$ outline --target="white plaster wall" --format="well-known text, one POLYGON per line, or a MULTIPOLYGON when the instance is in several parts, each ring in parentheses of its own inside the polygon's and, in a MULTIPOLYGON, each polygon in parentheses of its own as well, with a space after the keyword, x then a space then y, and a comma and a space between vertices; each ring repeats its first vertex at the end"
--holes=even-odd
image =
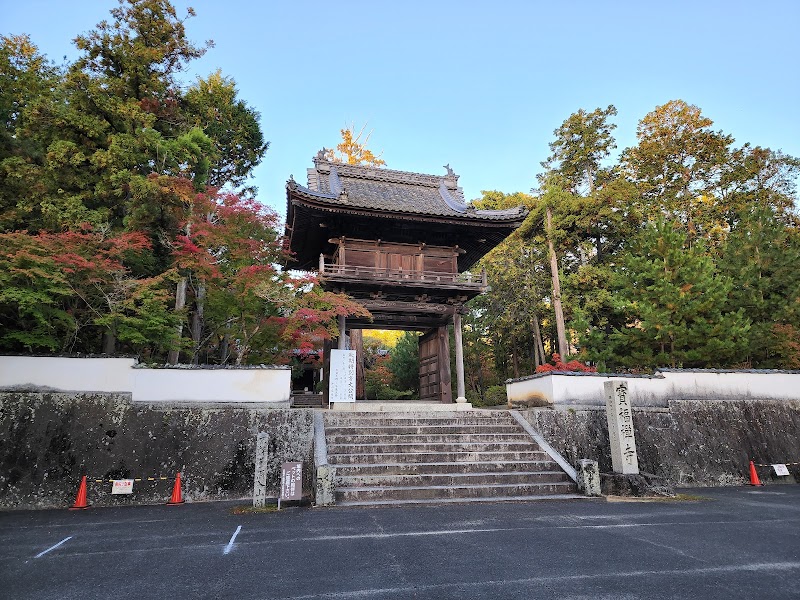
POLYGON ((252 402, 268 402, 285 403, 290 401, 291 385, 291 369, 271 369, 160 369, 134 368, 138 361, 132 358, 92 358, 0 356, 0 388, 24 387, 69 392, 130 392, 134 401, 152 402, 167 401, 252 402))
POLYGON ((603 385, 605 381, 624 379, 628 382, 630 396, 637 405, 665 406, 669 399, 689 398, 734 399, 747 397, 762 399, 787 400, 800 400, 800 373, 706 372, 668 372, 658 372, 656 377, 594 376, 577 376, 553 374, 538 378, 506 384, 509 399, 524 399, 537 392, 554 404, 571 404, 602 405, 604 401, 603 385))
POLYGON ((710 372, 706 373, 664 372, 662 374, 667 382, 674 386, 674 390, 679 390, 686 396, 700 398, 710 396, 718 397, 733 396, 749 396, 754 398, 777 399, 800 399, 800 374, 794 373, 756 373, 748 372, 716 373, 710 372))
POLYGON ((554 401, 554 377, 542 377, 513 383, 506 384, 507 397, 509 401, 524 401, 539 398, 544 398, 547 402, 552 404, 554 401))
POLYGON ((133 387, 133 366, 137 361, 133 358, 79 358, 57 357, 0 356, 0 387, 29 386, 64 391, 131 392, 133 387))
POLYGON ((143 402, 178 401, 234 402, 286 402, 290 401, 291 385, 291 369, 134 369, 133 400, 143 402))

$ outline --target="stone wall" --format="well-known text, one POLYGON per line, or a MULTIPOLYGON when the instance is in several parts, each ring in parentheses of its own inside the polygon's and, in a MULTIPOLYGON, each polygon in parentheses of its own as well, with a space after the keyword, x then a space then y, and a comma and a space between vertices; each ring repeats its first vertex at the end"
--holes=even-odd
POLYGON ((266 408, 148 405, 131 402, 129 393, 48 393, 0 392, 0 508, 66 507, 73 503, 82 473, 89 475, 88 498, 90 503, 98 506, 123 504, 162 503, 169 499, 176 472, 182 473, 184 497, 187 501, 252 497, 255 440, 258 430, 269 433, 269 496, 277 497, 281 462, 301 460, 304 464, 304 496, 311 493, 312 445, 312 410, 266 408), (110 495, 110 483, 95 483, 91 480, 146 477, 167 476, 167 481, 136 482, 132 496, 110 495))
MULTIPOLYGON (((765 400, 716 401, 712 400, 683 400, 670 402, 668 409, 634 408, 634 422, 640 470, 663 477, 675 485, 731 485, 747 482, 749 461, 766 464, 800 462, 800 402, 765 400)), ((543 437, 574 466, 583 458, 597 460, 603 473, 612 472, 605 410, 555 410, 544 408, 520 411, 543 437)), ((787 481, 787 478, 776 479, 771 469, 759 468, 762 481, 787 481)), ((794 480, 800 481, 800 466, 788 466, 794 480)))

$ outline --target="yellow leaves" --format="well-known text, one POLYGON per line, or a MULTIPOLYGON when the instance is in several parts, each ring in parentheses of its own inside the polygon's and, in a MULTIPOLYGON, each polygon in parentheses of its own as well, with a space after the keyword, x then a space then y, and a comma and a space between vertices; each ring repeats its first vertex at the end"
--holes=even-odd
POLYGON ((385 161, 380 158, 382 153, 376 155, 366 147, 372 134, 372 130, 367 134, 363 141, 361 141, 366 125, 362 126, 357 135, 355 132, 355 125, 351 124, 348 128, 341 129, 342 142, 338 144, 335 150, 329 148, 326 152, 325 158, 331 162, 342 163, 353 165, 360 165, 364 164, 375 167, 385 166, 385 161))

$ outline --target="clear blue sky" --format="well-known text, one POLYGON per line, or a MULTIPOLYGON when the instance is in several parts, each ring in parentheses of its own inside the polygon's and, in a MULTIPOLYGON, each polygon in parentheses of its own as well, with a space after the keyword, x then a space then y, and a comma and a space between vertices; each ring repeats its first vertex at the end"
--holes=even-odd
MULTIPOLYGON (((459 176, 467 198, 479 197, 481 190, 528 191, 534 184, 554 129, 575 110, 617 106, 617 153, 635 142, 636 123, 656 106, 677 98, 696 105, 739 145, 748 142, 800 156, 800 3, 796 0, 644 1, 549 0, 435 1, 308 1, 176 0, 180 15, 191 4, 198 14, 187 22, 188 36, 197 43, 210 38, 217 44, 184 77, 187 83, 218 68, 237 81, 241 97, 260 112, 263 132, 272 145, 254 177, 261 201, 285 213, 285 182, 291 173, 301 182, 316 150, 337 144, 340 128, 354 122, 374 130, 369 147, 382 153, 390 168, 438 174, 448 162, 459 176)), ((57 62, 77 56, 70 40, 106 17, 115 0, 0 0, 2 33, 29 33, 41 50, 57 62)))

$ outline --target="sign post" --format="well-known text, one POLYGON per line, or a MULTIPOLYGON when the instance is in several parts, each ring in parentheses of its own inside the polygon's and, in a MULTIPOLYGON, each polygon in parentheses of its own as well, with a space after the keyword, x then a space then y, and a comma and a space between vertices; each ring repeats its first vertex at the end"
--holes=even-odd
POLYGON ((278 499, 278 509, 280 509, 281 500, 300 500, 302 497, 302 462, 288 462, 282 464, 281 488, 278 499))
POLYGON ((638 474, 639 472, 631 405, 628 390, 627 381, 604 381, 604 389, 606 397, 606 407, 613 472, 623 474, 638 474))
POLYGON ((356 350, 341 350, 335 349, 330 351, 329 402, 333 403, 338 402, 345 402, 354 403, 356 392, 356 350))

